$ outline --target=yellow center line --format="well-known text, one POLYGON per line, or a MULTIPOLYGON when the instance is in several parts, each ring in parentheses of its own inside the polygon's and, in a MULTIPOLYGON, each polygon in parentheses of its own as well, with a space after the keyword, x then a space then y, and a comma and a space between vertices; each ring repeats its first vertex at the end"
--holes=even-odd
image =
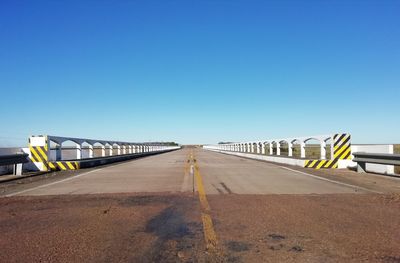
POLYGON ((206 243, 207 250, 214 253, 217 252, 217 237, 214 228, 211 216, 210 215, 210 207, 206 195, 202 178, 199 169, 197 162, 194 161, 193 154, 192 150, 191 156, 191 160, 194 164, 194 174, 198 193, 201 206, 201 214, 203 226, 203 230, 206 243))

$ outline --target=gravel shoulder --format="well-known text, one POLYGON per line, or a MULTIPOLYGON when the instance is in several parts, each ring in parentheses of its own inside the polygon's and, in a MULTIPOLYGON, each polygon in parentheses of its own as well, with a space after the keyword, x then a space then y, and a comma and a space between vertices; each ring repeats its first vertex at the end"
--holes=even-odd
POLYGON ((400 262, 400 237, 399 233, 400 225, 400 195, 354 194, 333 194, 328 195, 209 195, 208 197, 213 215, 214 225, 221 245, 226 252, 226 259, 231 262, 368 262, 400 262))

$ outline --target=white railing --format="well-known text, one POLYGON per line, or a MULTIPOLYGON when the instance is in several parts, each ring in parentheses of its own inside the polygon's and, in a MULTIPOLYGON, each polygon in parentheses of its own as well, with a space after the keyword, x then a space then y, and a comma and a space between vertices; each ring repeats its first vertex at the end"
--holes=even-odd
POLYGON ((330 147, 330 154, 329 159, 334 159, 334 138, 339 134, 330 134, 328 135, 320 135, 304 137, 298 137, 279 139, 274 139, 262 140, 246 142, 239 142, 223 144, 213 145, 207 145, 203 146, 204 149, 217 150, 237 152, 250 153, 255 153, 265 155, 273 155, 280 156, 281 154, 282 145, 285 144, 288 150, 288 156, 293 158, 293 150, 296 145, 300 148, 300 158, 306 158, 306 144, 308 141, 315 140, 319 142, 320 150, 320 159, 326 159, 327 145, 330 147), (274 155, 274 148, 276 152, 274 155))
POLYGON ((103 140, 90 139, 67 137, 44 135, 39 136, 31 136, 29 139, 29 158, 40 171, 45 171, 49 169, 46 165, 52 162, 56 162, 68 160, 78 161, 84 159, 91 159, 95 157, 102 157, 106 158, 111 156, 116 157, 131 154, 143 154, 155 152, 164 152, 181 148, 178 146, 171 146, 164 143, 140 143, 103 140), (96 149, 97 156, 93 156, 96 149))

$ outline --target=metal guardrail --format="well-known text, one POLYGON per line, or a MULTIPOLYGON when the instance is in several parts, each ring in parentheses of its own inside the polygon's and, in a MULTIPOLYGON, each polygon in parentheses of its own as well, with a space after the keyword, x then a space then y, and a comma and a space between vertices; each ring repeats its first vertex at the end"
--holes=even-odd
POLYGON ((25 163, 29 162, 28 157, 29 155, 25 153, 16 153, 18 154, 4 155, 0 155, 0 166, 9 165, 14 165, 13 174, 16 175, 22 175, 22 164, 25 163))
POLYGON ((365 173, 366 171, 366 163, 380 164, 387 165, 400 165, 400 154, 388 154, 372 153, 360 152, 356 152, 352 154, 354 155, 354 157, 353 161, 358 163, 357 164, 357 171, 361 173, 365 173))

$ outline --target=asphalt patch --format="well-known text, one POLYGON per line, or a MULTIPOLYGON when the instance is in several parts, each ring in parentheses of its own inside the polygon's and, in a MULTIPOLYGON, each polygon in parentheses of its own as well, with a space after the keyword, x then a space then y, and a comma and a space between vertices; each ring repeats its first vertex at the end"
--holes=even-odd
POLYGON ((268 240, 269 239, 273 241, 280 241, 286 239, 286 237, 282 235, 278 234, 269 234, 268 236, 268 240))
POLYGON ((190 207, 170 206, 161 211, 158 215, 150 219, 145 227, 145 232, 154 234, 158 239, 153 243, 152 247, 146 254, 150 256, 150 258, 137 260, 143 262, 193 262, 195 258, 193 254, 199 234, 202 230, 202 224, 198 222, 188 222, 185 218, 184 210, 190 207))
POLYGON ((160 238, 164 240, 173 239, 178 239, 191 234, 188 226, 184 219, 182 213, 173 207, 169 207, 164 209, 161 213, 153 218, 147 223, 146 228, 146 232, 152 232, 160 238))
POLYGON ((294 246, 288 251, 297 252, 303 252, 304 251, 303 248, 297 245, 295 246, 294 246))
POLYGON ((144 206, 154 204, 160 204, 169 203, 170 201, 166 199, 166 198, 162 196, 153 195, 149 195, 147 196, 134 196, 126 198, 122 201, 119 204, 119 205, 127 207, 132 206, 144 206))
POLYGON ((249 249, 253 246, 251 244, 243 242, 235 241, 229 241, 225 243, 225 246, 230 250, 236 252, 241 252, 251 250, 249 249))

